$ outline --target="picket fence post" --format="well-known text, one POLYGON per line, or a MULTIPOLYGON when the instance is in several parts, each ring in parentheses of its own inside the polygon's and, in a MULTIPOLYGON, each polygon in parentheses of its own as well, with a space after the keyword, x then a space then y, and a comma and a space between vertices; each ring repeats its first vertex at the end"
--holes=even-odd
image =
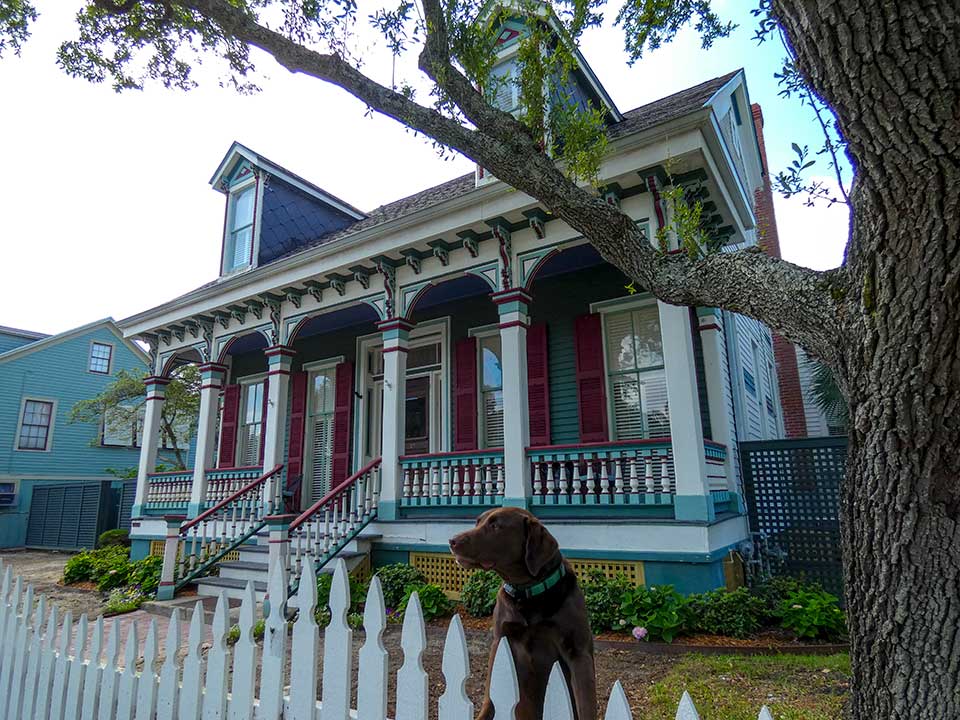
POLYGON ((367 595, 364 611, 364 628, 366 635, 365 641, 359 652, 359 669, 357 706, 358 716, 364 720, 386 720, 389 658, 383 640, 383 633, 386 625, 385 606, 380 579, 375 575, 371 580, 367 595))
MULTIPOLYGON (((15 720, 20 715, 20 709, 23 699, 28 649, 28 636, 30 616, 33 611, 33 599, 34 591, 32 585, 28 585, 20 616, 13 641, 13 660, 12 673, 7 705, 7 717, 15 720)), ((0 705, 0 711, 4 707, 0 705)))
POLYGON ((299 614, 294 624, 291 655, 298 661, 291 666, 290 709, 290 720, 313 720, 317 693, 317 675, 315 670, 319 655, 319 630, 315 616, 317 600, 317 584, 312 555, 306 553, 301 559, 301 571, 299 589, 294 599, 299 614))

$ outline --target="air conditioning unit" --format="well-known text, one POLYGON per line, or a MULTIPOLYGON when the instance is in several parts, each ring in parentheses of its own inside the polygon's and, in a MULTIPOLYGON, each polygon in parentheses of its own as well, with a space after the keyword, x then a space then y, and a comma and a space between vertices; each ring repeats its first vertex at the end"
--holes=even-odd
POLYGON ((16 505, 16 500, 17 496, 15 491, 16 487, 14 483, 0 483, 0 508, 13 506, 16 505))

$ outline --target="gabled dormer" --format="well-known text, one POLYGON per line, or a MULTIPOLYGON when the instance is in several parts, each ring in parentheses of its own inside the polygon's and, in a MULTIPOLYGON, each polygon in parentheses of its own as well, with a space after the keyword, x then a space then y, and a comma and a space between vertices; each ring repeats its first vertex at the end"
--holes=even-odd
POLYGON ((265 265, 308 245, 316 244, 324 237, 366 217, 362 212, 300 177, 235 141, 209 183, 224 195, 226 203, 220 274, 226 276, 265 265))

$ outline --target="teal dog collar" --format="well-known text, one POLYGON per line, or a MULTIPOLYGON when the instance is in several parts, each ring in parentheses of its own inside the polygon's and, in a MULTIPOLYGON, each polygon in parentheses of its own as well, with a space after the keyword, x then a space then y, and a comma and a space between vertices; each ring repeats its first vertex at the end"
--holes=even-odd
POLYGON ((504 583, 503 587, 506 593, 515 599, 530 599, 544 593, 559 583, 566 574, 565 564, 561 561, 557 568, 544 579, 530 585, 520 586, 504 583))

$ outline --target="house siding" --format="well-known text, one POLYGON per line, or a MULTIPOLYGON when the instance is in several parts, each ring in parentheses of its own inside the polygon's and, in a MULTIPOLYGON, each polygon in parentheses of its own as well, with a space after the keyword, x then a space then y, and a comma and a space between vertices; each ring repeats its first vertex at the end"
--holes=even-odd
POLYGON ((13 334, 2 332, 0 332, 0 354, 10 351, 36 341, 35 339, 28 338, 13 334))

